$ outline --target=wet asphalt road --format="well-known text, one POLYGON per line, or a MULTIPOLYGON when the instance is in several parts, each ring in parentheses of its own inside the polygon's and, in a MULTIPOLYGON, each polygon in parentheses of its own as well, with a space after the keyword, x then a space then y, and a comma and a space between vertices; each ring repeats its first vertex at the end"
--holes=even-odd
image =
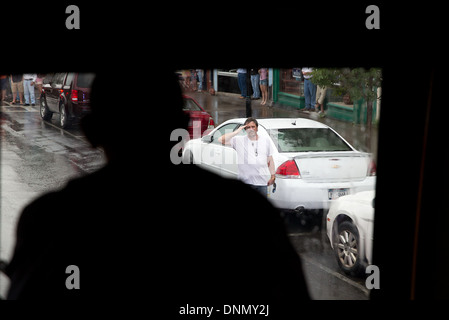
MULTIPOLYGON (((48 122, 42 121, 39 114, 38 104, 34 107, 12 106, 6 103, 1 108, 1 200, 0 258, 9 260, 14 239, 13 235, 18 216, 25 205, 44 192, 60 188, 71 178, 89 173, 101 167, 105 162, 104 154, 100 150, 92 149, 77 126, 64 131, 58 127, 58 114, 54 115, 52 120, 48 122)), ((363 300, 368 299, 368 291, 364 285, 364 279, 351 278, 343 274, 339 269, 324 230, 319 228, 320 220, 312 221, 290 215, 285 217, 287 230, 293 245, 301 257, 311 296, 315 299, 352 299, 363 300)), ((212 97, 206 94, 191 93, 191 95, 211 113, 217 124, 231 118, 245 117, 244 101, 227 96, 212 97)), ((253 103, 253 117, 286 117, 299 116, 298 111, 284 110, 280 108, 261 107, 258 103, 253 103)), ((1 275, 0 280, 0 296, 5 296, 8 280, 1 275)), ((352 143, 351 137, 356 137, 357 133, 348 133, 349 137, 344 137, 352 143)))
MULTIPOLYGON (((12 106, 8 103, 4 103, 1 107, 0 126, 1 151, 0 158, 1 168, 0 177, 1 181, 0 188, 1 195, 0 210, 0 258, 9 261, 12 253, 14 238, 14 232, 18 217, 23 207, 36 197, 45 192, 61 188, 72 178, 83 175, 96 170, 104 164, 105 159, 102 151, 91 148, 78 128, 63 130, 57 127, 58 115, 54 115, 50 122, 45 122, 41 120, 38 109, 38 104, 34 107, 12 106)), ((0 279, 0 296, 5 297, 8 280, 1 274, 0 279)))
POLYGON ((365 300, 369 299, 369 291, 365 286, 365 278, 358 278, 349 276, 340 270, 326 234, 325 229, 321 228, 322 224, 322 214, 311 213, 312 218, 308 217, 298 217, 291 214, 284 217, 286 224, 288 235, 294 247, 301 257, 304 271, 310 294, 314 299, 331 300, 365 300))

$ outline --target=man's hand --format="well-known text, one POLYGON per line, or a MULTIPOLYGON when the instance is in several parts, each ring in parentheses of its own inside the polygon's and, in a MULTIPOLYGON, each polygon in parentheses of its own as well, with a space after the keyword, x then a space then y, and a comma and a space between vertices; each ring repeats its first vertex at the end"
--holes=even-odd
POLYGON ((272 185, 275 181, 275 175, 271 175, 271 177, 267 184, 267 186, 268 186, 272 185))
POLYGON ((239 132, 245 129, 247 129, 245 128, 249 125, 243 125, 241 126, 235 131, 239 132))
POLYGON ((239 128, 232 132, 227 133, 219 137, 218 140, 221 144, 228 145, 229 145, 229 140, 233 137, 235 136, 241 131, 247 127, 247 125, 243 125, 239 127, 239 128))

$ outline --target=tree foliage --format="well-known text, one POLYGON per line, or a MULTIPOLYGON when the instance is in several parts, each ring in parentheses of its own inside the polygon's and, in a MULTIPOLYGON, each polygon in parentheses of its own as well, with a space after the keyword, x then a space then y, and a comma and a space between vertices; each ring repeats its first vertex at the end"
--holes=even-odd
MULTIPOLYGON (((362 98, 365 100, 367 108, 367 124, 368 132, 372 131, 371 130, 373 107, 373 103, 377 98, 377 88, 381 87, 382 77, 381 69, 377 68, 363 69, 365 68, 336 68, 326 69, 314 69, 311 80, 314 84, 334 89, 337 95, 349 94, 352 101, 356 101, 362 98)), ((366 144, 370 146, 370 136, 369 133, 366 137, 366 144)))
POLYGON ((377 68, 366 69, 362 68, 336 68, 326 69, 322 68, 320 69, 314 69, 311 80, 314 84, 334 89, 338 95, 342 95, 348 93, 354 101, 363 98, 368 103, 377 99, 377 87, 381 87, 382 77, 381 69, 377 68))

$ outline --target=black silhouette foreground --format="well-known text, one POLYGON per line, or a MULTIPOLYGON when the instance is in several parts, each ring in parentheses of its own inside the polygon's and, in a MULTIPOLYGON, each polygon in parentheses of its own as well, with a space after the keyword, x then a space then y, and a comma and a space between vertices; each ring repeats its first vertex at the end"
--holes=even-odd
POLYGON ((141 309, 150 305, 153 313, 158 309, 169 317, 177 316, 184 306, 218 306, 226 304, 247 304, 270 305, 270 315, 301 313, 303 301, 309 298, 299 257, 288 240, 282 219, 270 203, 255 191, 240 182, 222 178, 192 165, 169 163, 169 153, 175 142, 168 143, 172 129, 186 127, 188 121, 181 110, 182 102, 181 91, 173 73, 160 71, 149 80, 148 88, 157 88, 150 102, 141 104, 138 109, 129 109, 124 101, 116 98, 111 74, 98 73, 92 88, 92 112, 82 120, 82 127, 92 146, 104 148, 109 163, 96 172, 70 181, 63 189, 43 195, 25 208, 18 223, 17 240, 13 257, 5 271, 12 281, 7 298, 37 300, 82 299, 118 301, 142 301, 141 309), (68 289, 66 281, 72 275, 65 270, 72 265, 79 269, 79 288, 68 289))

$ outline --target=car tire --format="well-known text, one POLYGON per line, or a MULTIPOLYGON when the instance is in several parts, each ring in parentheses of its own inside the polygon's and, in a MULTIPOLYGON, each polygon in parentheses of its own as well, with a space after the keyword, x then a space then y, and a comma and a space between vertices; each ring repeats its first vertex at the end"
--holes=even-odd
POLYGON ((345 221, 338 225, 338 229, 336 237, 334 241, 334 250, 337 260, 339 266, 346 274, 354 276, 359 276, 363 274, 363 258, 361 257, 360 244, 360 239, 358 231, 356 227, 351 221, 345 221))
POLYGON ((53 113, 51 112, 50 111, 46 103, 45 99, 41 97, 40 102, 40 114, 42 119, 46 121, 51 120, 53 113))
POLYGON ((65 129, 69 127, 70 125, 69 115, 68 114, 64 103, 61 103, 60 108, 60 124, 61 128, 65 129))

